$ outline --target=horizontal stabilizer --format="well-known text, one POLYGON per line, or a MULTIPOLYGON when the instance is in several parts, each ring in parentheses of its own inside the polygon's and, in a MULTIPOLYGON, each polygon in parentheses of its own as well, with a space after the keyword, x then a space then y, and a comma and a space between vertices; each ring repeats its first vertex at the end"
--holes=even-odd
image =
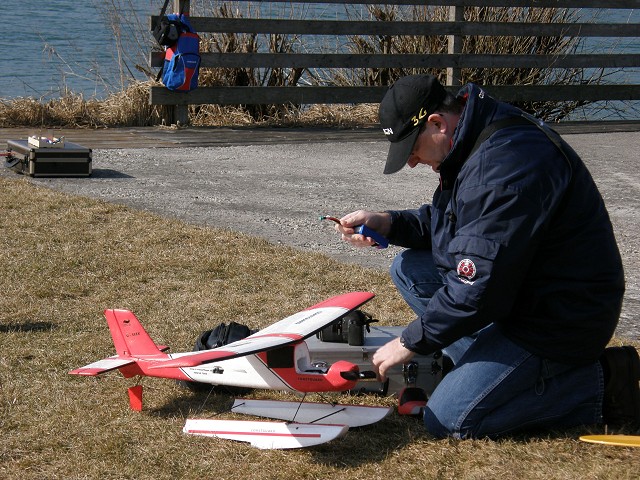
POLYGON ((315 425, 277 422, 247 421, 200 419, 187 419, 182 432, 189 434, 214 437, 246 442, 259 449, 289 449, 313 446, 325 443, 342 436, 349 430, 347 425, 315 425))
POLYGON ((69 372, 69 374, 89 376, 93 376, 104 373, 135 363, 131 358, 121 358, 117 356, 106 358, 73 370, 69 372))
POLYGON ((235 399, 232 412, 292 422, 308 424, 318 423, 336 425, 347 425, 351 427, 358 427, 375 423, 383 419, 392 411, 392 407, 345 405, 336 404, 269 400, 235 399))

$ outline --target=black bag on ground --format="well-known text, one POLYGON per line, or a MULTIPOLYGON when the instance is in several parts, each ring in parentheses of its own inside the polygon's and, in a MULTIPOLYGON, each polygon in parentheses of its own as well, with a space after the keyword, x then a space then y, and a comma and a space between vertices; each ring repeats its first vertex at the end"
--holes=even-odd
POLYGON ((195 348, 196 351, 206 350, 222 346, 245 338, 253 333, 247 326, 235 322, 231 322, 228 324, 222 323, 214 328, 213 329, 202 332, 196 341, 195 348))
MULTIPOLYGON (((222 323, 212 329, 202 332, 197 338, 195 344, 195 351, 201 351, 223 346, 236 341, 243 339, 256 332, 247 326, 233 321, 228 324, 222 323)), ((217 386, 214 385, 191 381, 178 381, 178 384, 185 387, 194 392, 211 390, 217 386)), ((225 386, 224 388, 231 393, 239 394, 247 392, 249 390, 238 387, 231 387, 225 386)))

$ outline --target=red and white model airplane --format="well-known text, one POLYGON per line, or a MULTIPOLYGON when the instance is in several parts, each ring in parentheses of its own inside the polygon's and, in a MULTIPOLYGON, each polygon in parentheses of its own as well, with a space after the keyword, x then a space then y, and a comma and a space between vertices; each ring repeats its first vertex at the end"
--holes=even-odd
MULTIPOLYGON (((106 309, 105 314, 117 354, 71 371, 70 374, 93 376, 117 369, 126 377, 147 376, 220 385, 307 393, 352 390, 360 379, 376 377, 372 372, 360 372, 357 365, 342 360, 329 366, 312 364, 307 346, 304 340, 373 298, 375 294, 367 292, 353 292, 331 298, 288 317, 241 340, 210 350, 169 354, 164 352, 169 348, 156 345, 132 312, 125 310, 106 309)), ((324 443, 345 434, 348 428, 374 423, 385 417, 391 409, 386 407, 352 406, 316 403, 241 399, 236 399, 231 411, 282 420, 286 423, 200 419, 188 419, 184 428, 185 433, 246 441, 259 448, 296 448, 324 443)), ((142 387, 138 385, 129 389, 131 408, 138 410, 142 409, 142 387)))

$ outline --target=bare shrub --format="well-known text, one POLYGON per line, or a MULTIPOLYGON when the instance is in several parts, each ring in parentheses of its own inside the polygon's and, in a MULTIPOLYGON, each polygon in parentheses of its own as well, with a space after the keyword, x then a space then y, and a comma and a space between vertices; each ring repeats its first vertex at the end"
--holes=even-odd
MULTIPOLYGON (((461 73, 461 83, 473 82, 482 85, 551 85, 600 83, 603 77, 603 68, 587 74, 583 68, 550 68, 462 68, 461 73)), ((547 37, 538 36, 508 37, 484 36, 464 36, 461 54, 539 54, 561 56, 575 53, 582 45, 582 38, 569 36, 547 37)), ((573 23, 579 19, 580 11, 557 8, 482 7, 464 7, 464 20, 471 22, 540 23, 573 23)), ((407 36, 355 36, 350 38, 349 50, 355 53, 446 54, 448 45, 446 36, 407 36)), ((404 75, 423 73, 435 75, 445 84, 446 72, 441 69, 425 69, 391 68, 386 69, 366 68, 336 74, 335 81, 341 84, 358 83, 365 85, 388 85, 404 75)), ((371 18, 378 21, 399 21, 440 22, 448 19, 448 7, 387 5, 383 6, 372 5, 368 7, 371 18)), ((515 105, 548 121, 557 121, 564 118, 577 108, 589 102, 528 102, 515 105)))
MULTIPOLYGON (((280 53, 293 53, 299 50, 301 44, 299 36, 278 34, 253 34, 215 33, 213 34, 201 34, 201 52, 228 53, 255 53, 259 52, 280 53)), ((305 72, 305 68, 236 68, 200 69, 199 86, 254 86, 277 87, 298 85, 305 72)), ((282 119, 298 109, 298 105, 284 104, 246 104, 239 107, 240 112, 246 113, 250 119, 260 122, 270 119, 282 119)), ((250 4, 243 10, 233 3, 225 2, 220 4, 211 1, 210 9, 217 16, 223 18, 241 18, 245 16, 260 16, 260 11, 254 11, 250 4)), ((211 119, 216 112, 228 112, 229 108, 212 108, 208 106, 195 108, 196 119, 200 122, 204 118, 211 119)))
MULTIPOLYGON (((583 68, 551 68, 496 68, 486 69, 468 68, 462 70, 462 81, 490 85, 555 85, 600 83, 602 68, 587 78, 583 68)), ((582 44, 582 38, 567 36, 545 37, 539 36, 531 37, 502 37, 468 36, 463 41, 463 53, 492 54, 534 54, 553 55, 559 57, 570 54, 575 54, 582 44)), ((476 8, 465 8, 465 20, 477 22, 538 23, 573 23, 579 20, 579 11, 556 8, 476 8)), ((564 102, 529 102, 517 104, 520 108, 548 121, 558 121, 564 118, 577 108, 589 102, 562 101, 564 102)))

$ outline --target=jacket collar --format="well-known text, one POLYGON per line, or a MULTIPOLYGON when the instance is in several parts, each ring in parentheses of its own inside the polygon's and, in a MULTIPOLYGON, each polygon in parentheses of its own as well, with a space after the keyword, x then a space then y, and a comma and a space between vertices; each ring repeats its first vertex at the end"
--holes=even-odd
POLYGON ((497 101, 491 97, 479 86, 469 83, 458 92, 457 96, 466 99, 466 104, 452 138, 452 148, 441 164, 440 172, 441 178, 441 188, 446 190, 451 188, 462 166, 466 161, 481 131, 490 123, 494 121, 497 113, 502 106, 511 107, 497 101))

